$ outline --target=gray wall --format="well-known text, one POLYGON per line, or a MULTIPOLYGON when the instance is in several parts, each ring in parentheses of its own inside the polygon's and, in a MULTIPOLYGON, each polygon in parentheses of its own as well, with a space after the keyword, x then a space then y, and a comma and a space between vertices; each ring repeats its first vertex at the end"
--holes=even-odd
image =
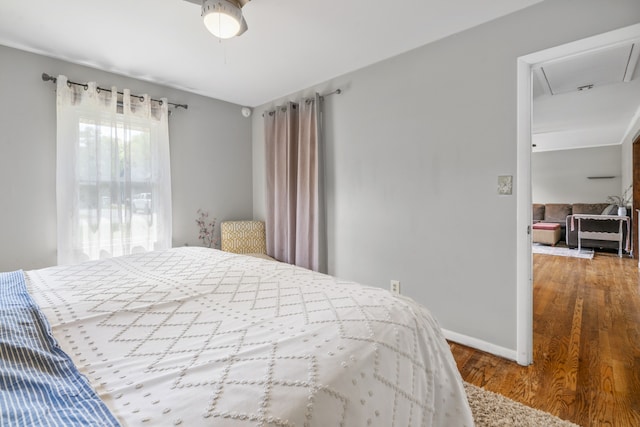
POLYGON ((532 199, 534 203, 605 203, 608 196, 620 195, 622 169, 621 164, 621 158, 622 148, 620 144, 612 146, 578 149, 540 152, 532 154, 532 199), (588 179, 587 176, 616 176, 612 179, 588 179))
POLYGON ((621 187, 619 191, 621 193, 627 189, 631 185, 633 185, 633 143, 640 135, 640 108, 639 108, 626 134, 623 139, 621 154, 622 166, 622 178, 621 187))
MULTIPOLYGON (((401 280, 403 293, 428 306, 446 329, 509 351, 516 349, 516 196, 497 196, 497 176, 516 175, 516 57, 639 22, 640 4, 637 0, 556 0, 543 2, 529 8, 289 96, 293 100, 317 90, 323 92, 339 87, 345 92, 326 99, 326 170, 329 273, 388 289, 390 279, 401 280)), ((277 100, 256 110, 253 121, 254 187, 254 217, 264 218, 264 160, 262 111, 284 101, 277 100)))
POLYGON ((175 110, 169 119, 171 154, 173 204, 173 245, 199 245, 195 221, 197 208, 208 210, 212 216, 222 219, 252 217, 251 122, 240 115, 240 106, 157 85, 1 46, 0 48, 0 271, 37 268, 56 264, 56 201, 55 197, 56 117, 55 85, 43 82, 40 77, 42 71, 54 75, 63 74, 73 81, 96 81, 102 86, 128 87, 135 94, 147 93, 155 98, 166 97, 173 102, 189 104, 189 110, 175 110))

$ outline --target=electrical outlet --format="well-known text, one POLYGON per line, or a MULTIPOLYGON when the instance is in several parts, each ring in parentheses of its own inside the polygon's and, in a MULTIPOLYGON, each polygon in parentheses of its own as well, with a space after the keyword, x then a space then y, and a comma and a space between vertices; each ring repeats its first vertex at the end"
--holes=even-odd
POLYGON ((391 280, 390 283, 390 291, 395 294, 399 294, 401 293, 400 288, 400 281, 398 280, 391 280))

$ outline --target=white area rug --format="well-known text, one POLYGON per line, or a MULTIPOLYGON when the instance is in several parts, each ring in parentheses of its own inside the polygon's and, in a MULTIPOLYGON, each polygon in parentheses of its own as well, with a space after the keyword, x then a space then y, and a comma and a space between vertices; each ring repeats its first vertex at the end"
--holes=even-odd
POLYGON ((540 254, 561 256, 570 257, 582 258, 587 259, 592 259, 594 256, 594 249, 581 249, 579 252, 578 249, 571 249, 567 247, 554 247, 546 245, 534 243, 532 247, 533 253, 540 254))
POLYGON ((476 427, 580 427, 570 422, 562 420, 550 414, 521 404, 498 394, 480 388, 468 383, 464 383, 470 405, 473 415, 476 427))

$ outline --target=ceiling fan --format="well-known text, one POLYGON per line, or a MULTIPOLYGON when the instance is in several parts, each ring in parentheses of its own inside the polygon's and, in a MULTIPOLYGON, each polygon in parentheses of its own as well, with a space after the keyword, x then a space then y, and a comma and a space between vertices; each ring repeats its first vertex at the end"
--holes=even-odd
POLYGON ((204 21, 205 27, 215 36, 222 39, 226 39, 243 34, 248 28, 247 24, 242 14, 242 7, 247 4, 250 0, 183 0, 192 3, 201 5, 202 9, 201 15, 204 21))

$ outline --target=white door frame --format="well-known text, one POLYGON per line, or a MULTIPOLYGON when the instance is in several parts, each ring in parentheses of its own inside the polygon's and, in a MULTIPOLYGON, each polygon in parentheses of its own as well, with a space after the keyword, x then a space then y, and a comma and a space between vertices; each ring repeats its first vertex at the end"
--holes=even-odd
POLYGON ((531 177, 531 140, 532 94, 532 69, 536 64, 566 58, 581 53, 631 41, 640 37, 640 23, 630 26, 523 56, 517 59, 517 174, 516 178, 517 210, 517 258, 516 262, 517 284, 517 321, 516 362, 525 366, 533 363, 533 286, 531 237, 530 232, 532 210, 531 177))

